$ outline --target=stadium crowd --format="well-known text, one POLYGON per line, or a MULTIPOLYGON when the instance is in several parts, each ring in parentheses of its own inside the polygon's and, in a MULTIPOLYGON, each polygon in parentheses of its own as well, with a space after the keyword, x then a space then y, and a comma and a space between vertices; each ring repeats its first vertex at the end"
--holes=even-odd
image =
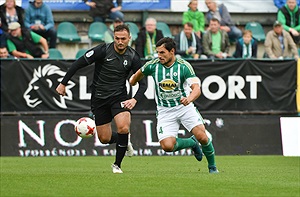
MULTIPOLYGON (((265 40, 257 40, 255 35, 250 28, 238 26, 233 21, 225 3, 220 3, 216 0, 203 0, 208 10, 205 14, 197 9, 199 0, 190 0, 187 5, 187 9, 182 14, 182 25, 179 30, 178 34, 172 35, 176 42, 177 46, 176 55, 186 59, 190 58, 197 59, 217 58, 221 59, 228 58, 258 58, 258 42, 264 43, 264 53, 263 58, 279 59, 292 58, 298 59, 298 47, 300 43, 300 13, 298 0, 274 0, 274 5, 278 7, 277 17, 273 19, 274 24, 272 29, 264 34, 266 35, 265 40), (230 47, 234 48, 233 52, 229 52, 230 47)), ((29 5, 25 10, 21 7, 16 5, 16 0, 7 0, 0 7, 0 11, 1 23, 0 24, 1 48, 6 48, 11 58, 51 58, 51 53, 49 56, 49 49, 55 49, 59 41, 52 12, 49 6, 41 0, 29 1, 29 5), (43 46, 40 51, 37 46, 41 44, 43 46), (45 47, 43 39, 47 40, 45 47)), ((126 23, 125 18, 126 17, 122 11, 122 0, 116 2, 117 6, 114 5, 112 0, 101 1, 95 0, 88 1, 83 0, 86 5, 90 7, 89 15, 93 18, 93 22, 101 22, 108 26, 104 39, 100 42, 110 42, 113 40, 108 38, 112 33, 115 23, 119 22, 126 23), (106 19, 111 19, 108 23, 106 19)), ((155 44, 160 38, 165 37, 161 29, 157 27, 155 18, 148 18, 138 31, 136 40, 132 40, 130 44, 139 53, 140 57, 147 59, 156 57, 155 50, 155 44)))

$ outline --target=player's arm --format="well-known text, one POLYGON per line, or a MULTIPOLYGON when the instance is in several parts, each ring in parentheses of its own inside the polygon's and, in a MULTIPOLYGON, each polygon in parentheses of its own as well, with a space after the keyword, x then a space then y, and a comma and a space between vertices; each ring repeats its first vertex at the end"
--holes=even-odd
POLYGON ((201 93, 200 89, 200 85, 197 83, 195 83, 191 85, 191 88, 192 90, 189 96, 187 97, 190 102, 194 102, 200 95, 201 93))
MULTIPOLYGON (((124 108, 126 108, 132 110, 135 106, 138 101, 142 98, 147 88, 147 84, 145 80, 141 80, 140 82, 139 80, 139 86, 137 91, 133 98, 130 99, 123 102, 124 108)), ((134 74, 136 72, 141 69, 140 68, 142 65, 140 59, 138 55, 135 55, 133 59, 132 66, 132 70, 134 74)))
POLYGON ((198 77, 188 78, 188 83, 192 85, 190 85, 191 91, 188 97, 182 97, 180 100, 181 103, 186 106, 186 105, 190 104, 190 103, 195 101, 200 95, 201 94, 200 87, 200 81, 198 77))
MULTIPOLYGON (((147 84, 146 79, 145 79, 139 78, 141 79, 137 79, 139 80, 134 83, 137 83, 138 81, 139 85, 138 89, 137 91, 135 95, 134 94, 134 99, 138 100, 137 101, 141 99, 143 96, 147 88, 147 84)), ((132 69, 133 73, 137 73, 141 68, 142 67, 142 63, 141 63, 139 55, 135 55, 134 59, 133 60, 133 67, 132 69)))
POLYGON ((56 90, 58 94, 65 96, 66 94, 65 90, 65 86, 66 86, 68 82, 71 78, 76 72, 78 70, 88 65, 88 64, 84 57, 80 57, 79 59, 75 61, 67 72, 60 84, 57 86, 56 90))
POLYGON ((139 86, 138 90, 133 98, 132 98, 128 100, 124 101, 123 106, 124 104, 124 108, 126 108, 132 110, 135 106, 137 102, 142 96, 146 90, 147 87, 145 82, 146 81, 142 80, 142 76, 141 78, 137 78, 133 77, 138 75, 136 74, 142 71, 138 70, 136 73, 131 76, 129 80, 130 84, 132 83, 130 82, 134 80, 134 84, 135 86, 138 81, 139 81, 139 86), (140 80, 137 80, 138 79, 140 80))
POLYGON ((140 71, 142 70, 139 70, 131 76, 129 80, 130 85, 135 86, 137 82, 141 80, 144 76, 142 72, 140 71))
POLYGON ((71 78, 77 71, 78 70, 93 63, 98 57, 99 59, 105 57, 106 52, 105 51, 105 45, 98 45, 98 47, 93 48, 87 51, 84 55, 79 58, 72 64, 70 68, 67 72, 60 84, 58 85, 56 89, 57 93, 64 96, 66 95, 65 88, 68 82, 71 78), (85 55, 88 54, 90 55, 85 55))

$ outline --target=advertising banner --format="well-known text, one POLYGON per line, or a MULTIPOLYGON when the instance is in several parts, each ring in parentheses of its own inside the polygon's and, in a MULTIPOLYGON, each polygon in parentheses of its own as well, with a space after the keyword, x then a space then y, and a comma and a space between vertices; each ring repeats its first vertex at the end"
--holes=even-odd
MULTIPOLYGON (((223 3, 227 8, 230 14, 231 13, 277 13, 278 8, 274 5, 274 1, 272 0, 218 0, 217 3, 223 3)), ((177 12, 181 11, 182 12, 186 11, 188 7, 187 6, 190 0, 171 0, 171 10, 177 12)), ((205 1, 198 1, 198 10, 205 13, 209 10, 208 9, 205 3, 205 1)))
MULTIPOLYGON (((111 145, 105 145, 100 143, 96 136, 84 139, 78 136, 74 130, 74 125, 77 119, 88 114, 44 114, 36 115, 24 114, 20 116, 10 116, 6 115, 1 117, 1 156, 39 157, 58 156, 106 156, 115 155, 115 144, 111 145)), ((282 150, 280 130, 279 116, 265 115, 208 115, 202 114, 206 123, 207 130, 211 133, 215 149, 217 155, 282 155, 282 150)), ((160 155, 194 155, 190 149, 186 149, 172 153, 167 153, 163 151, 159 144, 156 132, 156 119, 155 114, 138 114, 134 113, 132 117, 131 131, 131 141, 135 150, 133 155, 143 156, 160 155)), ((183 128, 180 128, 178 137, 187 138, 192 135, 183 128)), ((116 131, 114 123, 112 131, 116 131)))
POLYGON ((296 66, 297 64, 295 60, 280 61, 262 60, 242 60, 218 61, 212 62, 208 60, 206 61, 197 61, 191 62, 198 77, 202 80, 201 85, 202 95, 195 102, 199 109, 209 110, 242 111, 283 111, 296 112, 296 95, 297 83, 296 66))
MULTIPOLYGON (((188 5, 190 0, 123 0, 123 10, 154 10, 165 9, 169 10, 173 12, 183 12, 188 10, 188 5)), ((223 0, 218 3, 224 3, 230 13, 276 13, 278 9, 274 4, 273 0, 223 0)), ((47 3, 51 8, 53 10, 63 10, 67 11, 78 10, 88 10, 88 6, 84 5, 82 0, 44 0, 43 2, 47 3)), ((205 1, 198 1, 198 10, 205 13, 209 10, 205 4, 205 1)), ((33 0, 16 0, 16 5, 24 7, 22 8, 27 8, 29 1, 35 1, 33 0)), ((5 0, 0 0, 0 4, 4 4, 5 0)), ((116 0, 113 1, 116 2, 116 0)))
MULTIPOLYGON (((218 111, 228 112, 232 111, 245 112, 297 112, 296 103, 296 63, 294 60, 278 61, 242 60, 210 61, 212 60, 195 61, 191 60, 190 62, 194 68, 197 76, 200 78, 202 95, 194 102, 200 111, 218 111)), ((70 111, 74 112, 78 111, 85 112, 90 110, 90 100, 91 94, 90 87, 93 76, 93 64, 87 67, 78 71, 71 79, 67 85, 67 95, 63 97, 58 95, 55 90, 57 86, 62 79, 73 60, 60 61, 46 60, 3 60, 1 67, 1 112, 28 111, 70 111)), ((148 87, 143 99, 135 106, 134 111, 155 111, 154 88, 152 77, 147 77, 148 87)), ((127 81, 127 91, 130 96, 134 95, 138 87, 137 86, 131 87, 127 81)))
MULTIPOLYGON (((170 9, 170 0, 123 0, 122 6, 122 10, 150 10, 148 9, 155 10, 166 9, 170 9)), ((43 0, 43 2, 47 4, 50 7, 52 11, 56 11, 63 10, 61 11, 74 10, 89 10, 89 6, 86 5, 83 1, 84 0, 43 0)), ((25 10, 28 6, 29 2, 33 2, 33 0, 22 0, 21 5, 19 6, 22 6, 25 10)))

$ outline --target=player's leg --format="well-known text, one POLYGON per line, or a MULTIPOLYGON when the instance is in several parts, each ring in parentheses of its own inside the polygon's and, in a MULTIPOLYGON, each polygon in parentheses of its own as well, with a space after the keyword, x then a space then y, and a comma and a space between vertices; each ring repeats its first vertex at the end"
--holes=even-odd
POLYGON ((179 150, 187 148, 191 148, 195 146, 195 141, 190 138, 180 138, 172 137, 168 137, 163 139, 160 141, 160 144, 163 150, 167 152, 175 152, 179 150))
POLYGON ((212 173, 216 173, 218 172, 216 168, 215 157, 215 153, 214 148, 212 143, 208 138, 205 132, 205 128, 203 119, 201 115, 198 110, 193 106, 195 105, 189 105, 184 107, 183 113, 181 116, 181 121, 185 128, 193 134, 192 138, 196 141, 197 145, 199 145, 199 141, 202 145, 202 151, 201 150, 199 151, 198 147, 194 147, 193 150, 195 152, 195 156, 197 160, 201 161, 202 157, 202 156, 199 155, 203 152, 206 157, 208 162, 209 172, 212 173))
POLYGON ((133 146, 130 139, 131 139, 131 136, 130 131, 129 129, 128 139, 128 143, 126 153, 126 155, 130 157, 134 155, 134 151, 133 146))
POLYGON ((115 138, 114 140, 111 128, 111 123, 107 123, 105 124, 96 126, 97 129, 97 133, 99 141, 103 144, 107 144, 107 143, 111 144, 111 141, 115 141, 115 138))
MULTIPOLYGON (((202 123, 200 120, 199 115, 195 109, 194 104, 189 104, 191 105, 185 106, 181 105, 181 106, 176 107, 176 113, 181 124, 190 132, 192 128, 202 123)), ((201 161, 203 153, 197 140, 194 135, 193 137, 182 139, 178 139, 178 149, 175 145, 175 150, 179 150, 183 148, 190 148, 193 150, 195 158, 199 161, 201 161)))
POLYGON ((126 152, 128 144, 128 139, 130 124, 131 120, 131 116, 130 112, 126 111, 119 113, 114 117, 114 119, 116 124, 118 135, 118 137, 116 145, 116 159, 114 164, 120 167, 121 167, 121 164, 126 152))
POLYGON ((182 149, 194 147, 196 143, 192 139, 188 138, 177 138, 178 133, 180 124, 179 124, 177 115, 178 110, 174 108, 160 108, 158 112, 157 119, 157 133, 160 144, 163 150, 167 152, 174 152, 182 149))
POLYGON ((103 106, 93 110, 94 118, 96 124, 97 132, 98 137, 100 142, 104 144, 109 144, 116 143, 117 139, 117 132, 113 132, 111 128, 112 115, 109 107, 105 106, 103 106))
POLYGON ((214 147, 212 141, 208 138, 206 134, 204 125, 202 124, 203 125, 199 125, 193 128, 191 132, 193 133, 196 139, 200 142, 202 146, 202 150, 208 162, 208 166, 210 174, 211 173, 218 173, 218 171, 216 167, 215 156, 215 152, 214 147))
POLYGON ((95 121, 97 127, 97 131, 98 137, 101 143, 106 144, 112 144, 117 142, 117 138, 118 138, 117 132, 112 131, 111 126, 111 122, 113 118, 113 115, 111 109, 111 103, 113 103, 114 98, 102 99, 97 98, 93 96, 92 95, 91 104, 92 115, 95 121))

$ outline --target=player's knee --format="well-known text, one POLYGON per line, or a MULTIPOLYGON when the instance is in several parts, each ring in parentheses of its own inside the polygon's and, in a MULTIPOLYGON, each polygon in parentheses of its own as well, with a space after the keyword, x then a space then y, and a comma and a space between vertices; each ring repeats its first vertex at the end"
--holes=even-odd
POLYGON ((160 143, 163 150, 167 152, 172 152, 174 149, 174 143, 166 142, 162 142, 160 143))
POLYGON ((110 140, 108 137, 100 136, 98 136, 99 141, 103 144, 107 144, 110 140))
POLYGON ((204 134, 206 133, 202 134, 198 140, 201 144, 206 145, 208 142, 208 138, 206 134, 204 134))
POLYGON ((97 132, 99 141, 104 144, 106 144, 110 141, 111 137, 111 133, 99 132, 97 132))
POLYGON ((125 134, 129 133, 129 127, 126 125, 118 128, 118 133, 121 134, 125 134))
POLYGON ((168 152, 172 152, 174 148, 174 146, 169 146, 167 145, 163 146, 164 145, 161 146, 164 151, 168 152))
POLYGON ((205 126, 203 125, 199 125, 197 126, 193 129, 193 133, 197 140, 202 144, 207 144, 208 142, 208 138, 205 132, 205 126))

